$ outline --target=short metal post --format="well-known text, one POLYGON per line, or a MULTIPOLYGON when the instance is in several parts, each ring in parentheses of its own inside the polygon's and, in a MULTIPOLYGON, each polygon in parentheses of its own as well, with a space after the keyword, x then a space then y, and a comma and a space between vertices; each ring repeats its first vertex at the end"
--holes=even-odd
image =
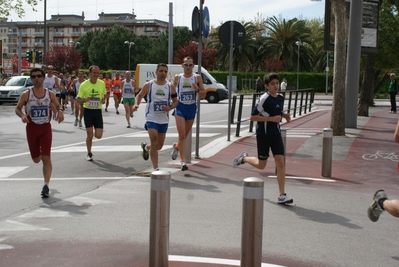
POLYGON ((244 178, 243 187, 243 204, 242 227, 241 254, 241 267, 261 267, 262 261, 262 248, 263 226, 263 209, 264 183, 262 179, 252 177, 244 178))
POLYGON ((237 97, 238 96, 234 95, 232 100, 231 113, 231 119, 230 124, 234 124, 234 117, 235 113, 236 101, 237 97))
POLYGON ((324 177, 331 177, 332 169, 332 153, 333 137, 333 133, 331 128, 324 128, 323 131, 323 138, 322 159, 322 170, 321 175, 324 177))
POLYGON ((240 95, 239 105, 237 121, 236 128, 236 137, 239 137, 240 131, 241 121, 242 117, 243 103, 244 99, 244 95, 240 95))
POLYGON ((170 210, 170 187, 171 173, 166 171, 154 171, 151 175, 151 196, 150 219, 150 236, 149 263, 149 267, 168 267, 169 241, 169 232, 170 210))

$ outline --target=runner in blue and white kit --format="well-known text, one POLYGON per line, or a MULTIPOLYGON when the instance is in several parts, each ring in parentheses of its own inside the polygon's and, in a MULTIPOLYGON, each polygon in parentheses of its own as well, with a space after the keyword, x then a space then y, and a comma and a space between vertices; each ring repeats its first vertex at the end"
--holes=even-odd
POLYGON ((137 110, 143 97, 147 94, 147 105, 145 111, 146 122, 144 126, 148 132, 150 139, 150 145, 143 141, 141 144, 143 150, 142 157, 147 161, 150 155, 154 169, 158 169, 158 150, 162 149, 168 127, 169 119, 169 111, 177 106, 178 102, 176 93, 174 87, 171 86, 171 83, 166 80, 168 69, 167 64, 161 63, 157 65, 155 73, 157 78, 144 84, 142 89, 136 98, 136 104, 133 110, 137 110), (155 148, 157 149, 150 149, 155 148))
POLYGON ((181 170, 185 171, 188 169, 185 157, 185 140, 192 127, 196 113, 197 108, 196 101, 197 97, 205 97, 206 94, 201 76, 193 73, 194 64, 192 57, 185 57, 182 66, 185 72, 175 76, 172 86, 176 90, 178 97, 178 105, 173 115, 175 116, 178 133, 178 143, 173 143, 172 160, 176 159, 178 150, 182 152, 180 154, 181 164, 181 170))

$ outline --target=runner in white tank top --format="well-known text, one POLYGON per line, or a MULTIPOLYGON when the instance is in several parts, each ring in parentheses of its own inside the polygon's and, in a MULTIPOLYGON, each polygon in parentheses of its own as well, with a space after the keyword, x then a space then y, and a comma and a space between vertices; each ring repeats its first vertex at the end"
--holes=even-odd
POLYGON ((143 97, 147 94, 147 106, 145 110, 146 122, 144 127, 148 132, 149 137, 152 144, 148 144, 142 141, 141 146, 143 150, 142 155, 144 160, 148 160, 150 155, 154 169, 158 169, 158 150, 162 149, 164 143, 169 121, 169 111, 177 106, 178 103, 176 91, 166 79, 168 72, 168 68, 167 64, 161 63, 157 65, 155 73, 157 78, 149 82, 145 83, 142 89, 136 98, 136 104, 133 110, 137 110, 143 97))
POLYGON ((130 122, 130 118, 134 118, 133 117, 134 110, 133 107, 135 103, 136 83, 135 80, 131 80, 131 72, 126 70, 125 75, 125 79, 121 84, 122 96, 123 98, 121 103, 124 105, 125 111, 125 115, 127 122, 127 128, 130 128, 131 126, 130 122))

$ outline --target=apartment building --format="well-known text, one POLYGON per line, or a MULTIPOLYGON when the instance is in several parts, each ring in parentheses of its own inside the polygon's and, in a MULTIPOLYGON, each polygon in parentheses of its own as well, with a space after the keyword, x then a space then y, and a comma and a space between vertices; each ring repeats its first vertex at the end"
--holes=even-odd
MULTIPOLYGON (((117 25, 121 25, 132 30, 136 35, 146 35, 156 39, 160 33, 166 32, 168 26, 168 22, 155 19, 136 19, 135 13, 100 13, 97 20, 86 20, 83 11, 81 15, 51 15, 50 19, 46 21, 48 48, 54 45, 67 45, 78 40, 81 36, 90 31, 107 28, 117 25)), ((39 50, 44 50, 45 39, 44 28, 44 21, 16 22, 8 22, 6 18, 0 18, 0 40, 2 40, 2 50, 3 56, 7 56, 18 53, 18 47, 19 39, 21 39, 21 48, 22 52, 33 49, 39 50)))

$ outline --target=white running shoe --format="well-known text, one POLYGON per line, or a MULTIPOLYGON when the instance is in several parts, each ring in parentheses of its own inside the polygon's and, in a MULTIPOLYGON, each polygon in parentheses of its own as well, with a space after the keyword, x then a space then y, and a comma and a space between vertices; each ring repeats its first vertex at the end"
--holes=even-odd
POLYGON ((82 127, 82 121, 80 119, 79 123, 79 127, 82 127))
POLYGON ((172 146, 173 147, 171 155, 172 160, 176 160, 178 153, 178 148, 176 148, 177 144, 175 141, 172 146))
POLYGON ((88 153, 86 157, 86 160, 89 161, 93 161, 92 154, 93 153, 88 153))
POLYGON ((75 126, 79 125, 78 124, 78 119, 75 119, 74 127, 75 126))
POLYGON ((243 158, 245 157, 248 157, 248 153, 244 151, 245 152, 241 152, 241 154, 234 159, 232 163, 233 168, 235 168, 242 164, 244 164, 243 162, 243 158))
POLYGON ((181 161, 181 169, 182 171, 186 171, 188 168, 187 164, 185 163, 187 162, 181 161))
POLYGON ((293 199, 288 196, 285 193, 281 195, 278 198, 278 199, 277 203, 280 204, 289 204, 293 203, 293 199))

